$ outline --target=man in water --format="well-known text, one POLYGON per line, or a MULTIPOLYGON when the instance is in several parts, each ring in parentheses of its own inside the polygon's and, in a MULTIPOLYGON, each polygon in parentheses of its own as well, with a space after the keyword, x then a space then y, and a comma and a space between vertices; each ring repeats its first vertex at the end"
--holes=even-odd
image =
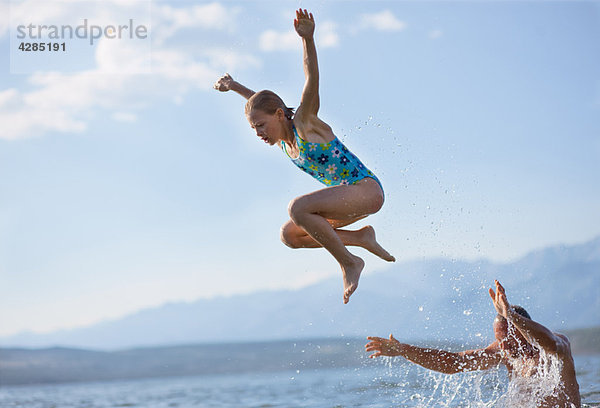
POLYGON ((542 325, 532 320, 527 312, 522 307, 509 304, 506 297, 505 290, 500 283, 495 280, 496 291, 488 289, 497 313, 493 326, 496 341, 483 349, 471 350, 455 353, 438 349, 424 348, 398 342, 390 333, 389 339, 377 337, 368 337, 369 343, 365 346, 367 352, 375 351, 369 358, 381 356, 401 356, 412 362, 428 369, 448 374, 468 371, 483 370, 495 367, 501 363, 506 366, 511 383, 520 382, 527 385, 527 394, 535 398, 535 406, 540 407, 556 407, 577 408, 581 407, 579 388, 576 378, 575 369, 569 342, 565 335, 554 333, 542 325), (556 372, 556 380, 551 389, 547 391, 547 379, 554 368, 556 372))

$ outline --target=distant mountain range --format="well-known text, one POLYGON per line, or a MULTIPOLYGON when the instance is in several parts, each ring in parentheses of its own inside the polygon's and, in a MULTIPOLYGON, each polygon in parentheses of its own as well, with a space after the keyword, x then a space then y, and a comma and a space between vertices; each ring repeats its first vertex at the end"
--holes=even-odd
POLYGON ((326 339, 312 339, 312 340, 192 345, 150 348, 142 348, 110 352, 60 348, 34 350, 18 349, 0 349, 0 386, 26 384, 101 381, 123 379, 224 374, 254 372, 274 372, 287 370, 354 367, 370 363, 364 348, 365 342, 357 339, 338 340, 326 339))
MULTIPOLYGON (((266 372, 319 370, 325 368, 358 368, 382 363, 368 358, 369 353, 364 350, 366 339, 346 338, 324 338, 266 342, 187 345, 121 350, 109 352, 62 348, 34 349, 0 349, 0 387, 10 385, 100 381, 145 378, 154 378, 266 372)), ((588 329, 579 329, 567 332, 574 354, 600 354, 600 327, 588 329)), ((471 345, 429 341, 425 345, 453 351, 464 350, 471 345)), ((393 364, 404 364, 405 360, 399 359, 393 364)))
POLYGON ((600 296, 596 293, 600 283, 600 237, 581 245, 553 247, 531 253, 513 263, 499 264, 486 261, 468 262, 446 259, 434 259, 395 264, 383 271, 363 274, 359 288, 347 306, 341 302, 341 277, 326 280, 298 290, 256 292, 252 294, 199 300, 189 303, 169 303, 157 308, 147 309, 120 319, 81 328, 44 334, 24 333, 0 339, 0 347, 45 347, 60 346, 104 350, 165 345, 317 338, 362 337, 369 335, 388 336, 392 331, 397 338, 405 340, 430 340, 487 344, 492 338, 491 323, 495 315, 487 290, 496 278, 505 285, 509 301, 525 307, 535 319, 555 331, 600 326, 600 296))

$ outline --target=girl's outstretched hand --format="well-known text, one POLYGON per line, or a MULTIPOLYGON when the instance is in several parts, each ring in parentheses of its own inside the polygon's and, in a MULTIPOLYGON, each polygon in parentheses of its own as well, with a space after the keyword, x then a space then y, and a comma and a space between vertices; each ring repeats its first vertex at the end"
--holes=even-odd
POLYGON ((314 33, 315 23, 313 15, 306 10, 298 9, 296 12, 296 19, 294 19, 294 26, 297 33, 303 38, 312 38, 314 33))
POLYGON ((229 91, 231 89, 231 85, 234 81, 232 77, 227 73, 218 79, 214 85, 214 89, 223 92, 229 91))

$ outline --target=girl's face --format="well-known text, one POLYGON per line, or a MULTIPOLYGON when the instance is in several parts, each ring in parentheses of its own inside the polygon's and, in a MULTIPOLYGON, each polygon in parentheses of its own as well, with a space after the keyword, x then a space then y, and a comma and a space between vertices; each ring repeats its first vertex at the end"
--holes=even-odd
POLYGON ((246 116, 252 128, 255 129, 257 136, 263 140, 266 144, 273 145, 281 140, 282 132, 282 123, 283 111, 279 108, 275 114, 269 114, 258 109, 254 109, 246 116))

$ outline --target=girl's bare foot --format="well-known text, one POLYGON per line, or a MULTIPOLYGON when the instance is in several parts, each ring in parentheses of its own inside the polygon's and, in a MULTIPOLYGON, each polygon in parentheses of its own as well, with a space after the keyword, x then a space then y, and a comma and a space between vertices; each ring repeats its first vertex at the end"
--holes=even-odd
POLYGON ((343 268, 344 292, 344 304, 348 303, 350 297, 358 287, 358 282, 362 271, 364 267, 364 261, 360 257, 354 256, 354 261, 352 265, 343 268))
POLYGON ((362 240, 364 240, 364 244, 361 246, 375 255, 389 262, 395 262, 395 258, 379 244, 376 240, 375 229, 371 226, 367 226, 359 230, 362 234, 362 240))

